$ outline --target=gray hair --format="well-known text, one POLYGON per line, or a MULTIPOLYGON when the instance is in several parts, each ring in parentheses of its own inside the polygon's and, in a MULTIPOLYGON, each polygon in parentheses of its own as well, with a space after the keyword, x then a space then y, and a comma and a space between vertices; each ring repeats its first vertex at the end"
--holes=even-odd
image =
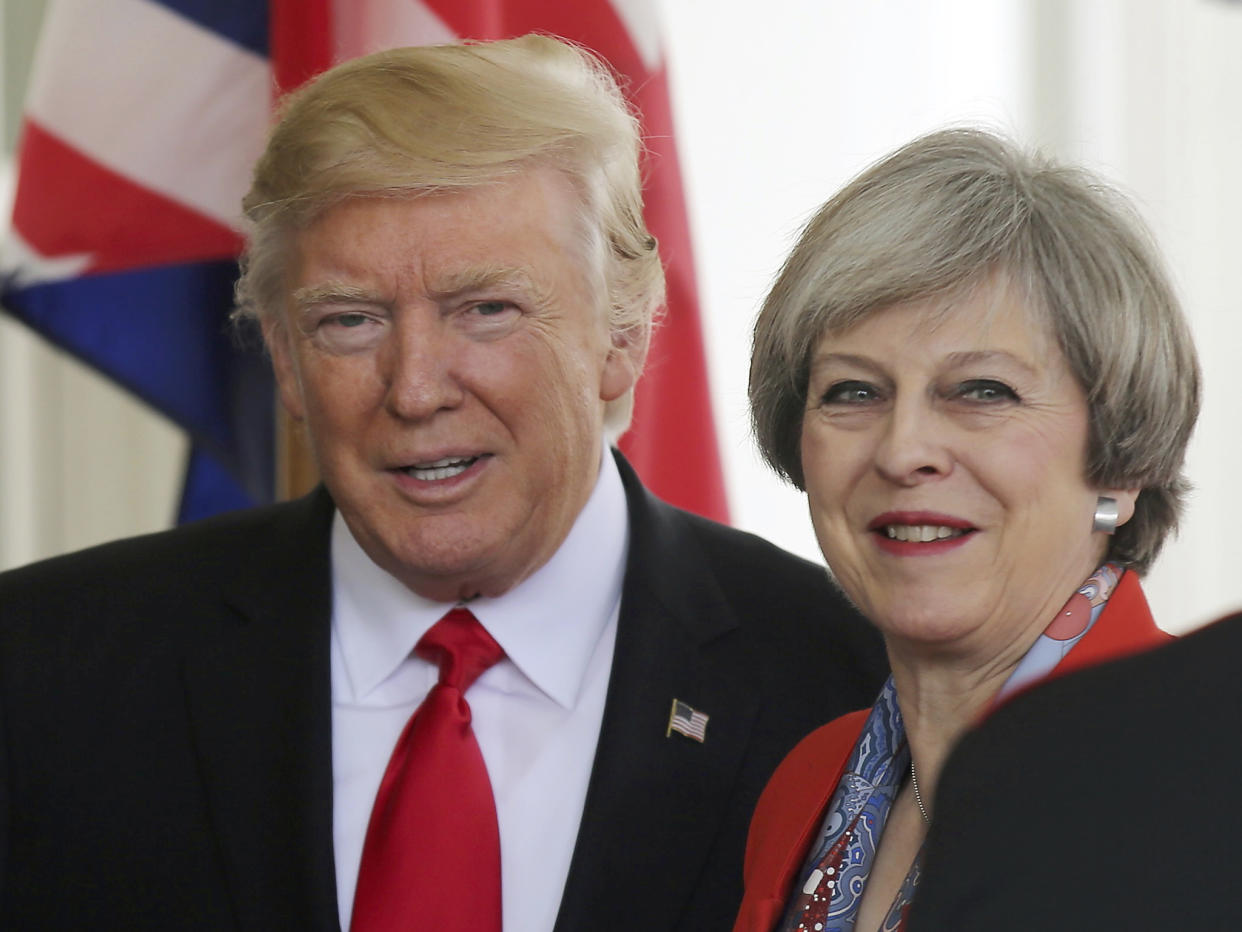
MULTIPOLYGON (((295 237, 334 204, 356 195, 399 196, 449 191, 488 185, 541 164, 563 171, 581 197, 585 276, 591 277, 615 342, 646 342, 664 297, 664 276, 656 242, 643 224, 639 125, 607 66, 583 49, 549 36, 530 35, 515 39, 485 43, 395 49, 352 60, 326 72, 286 99, 242 205, 252 225, 237 286, 235 318, 277 323, 285 295, 285 278, 295 237)), ((620 434, 628 424, 633 404, 632 392, 608 404, 604 419, 609 432, 620 434)))
POLYGON ((802 490, 801 435, 812 349, 824 335, 843 332, 879 310, 909 302, 954 294, 1001 273, 1015 283, 1056 341, 1087 398, 1089 422, 1085 479, 1099 488, 1141 488, 1133 516, 1110 540, 1109 558, 1144 573, 1177 523, 1189 485, 1182 473, 1185 450, 1199 411, 1200 371, 1189 329, 1149 231, 1125 198, 1086 172, 1057 164, 988 131, 958 127, 917 138, 862 173, 828 201, 808 223, 764 303, 755 326, 749 388, 753 428, 764 459, 780 475, 802 490))

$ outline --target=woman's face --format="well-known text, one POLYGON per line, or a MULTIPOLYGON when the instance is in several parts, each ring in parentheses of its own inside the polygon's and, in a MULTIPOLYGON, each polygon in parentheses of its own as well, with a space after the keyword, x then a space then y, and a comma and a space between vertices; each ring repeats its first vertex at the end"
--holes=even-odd
POLYGON ((1123 522, 1132 512, 1134 493, 1090 488, 1084 478, 1088 416, 1085 397, 1059 350, 1007 288, 994 281, 955 299, 904 304, 879 311, 849 331, 823 338, 813 352, 802 432, 802 459, 811 516, 823 554, 843 588, 890 642, 981 655, 981 662, 1026 648, 1104 557, 1108 538, 1091 528, 1098 494, 1118 498, 1123 522))

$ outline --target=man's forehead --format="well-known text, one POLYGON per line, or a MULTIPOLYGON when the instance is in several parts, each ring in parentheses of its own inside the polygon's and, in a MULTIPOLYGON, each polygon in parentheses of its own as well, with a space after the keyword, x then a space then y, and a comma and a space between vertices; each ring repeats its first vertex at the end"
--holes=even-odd
POLYGON ((360 297, 358 289, 392 300, 401 292, 426 294, 434 298, 496 288, 542 293, 597 287, 594 251, 584 243, 580 212, 572 209, 572 194, 563 178, 543 168, 490 186, 435 194, 399 195, 359 195, 346 197, 294 235, 287 273, 288 293, 297 305, 317 300, 320 294, 360 297))

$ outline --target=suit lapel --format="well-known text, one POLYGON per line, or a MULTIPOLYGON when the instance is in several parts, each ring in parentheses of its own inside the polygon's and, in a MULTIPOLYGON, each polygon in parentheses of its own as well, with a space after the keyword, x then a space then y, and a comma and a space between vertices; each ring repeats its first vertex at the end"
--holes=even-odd
POLYGON ((242 568, 221 556, 222 567, 234 574, 224 591, 231 617, 217 626, 218 638, 185 659, 184 678, 191 725, 213 824, 241 929, 292 928, 334 930, 338 928, 333 859, 330 672, 328 657, 331 592, 328 540, 333 505, 323 491, 289 507, 265 532, 271 540, 246 540, 246 553, 260 555, 242 568))
POLYGON ((754 671, 747 658, 731 645, 729 635, 738 623, 683 515, 649 497, 625 462, 619 461, 630 507, 630 544, 614 660, 598 747, 577 842, 556 927, 559 932, 586 928, 608 915, 606 927, 662 930, 690 898, 720 824, 755 717, 754 671), (709 716, 703 744, 675 733, 666 737, 671 704, 676 697, 709 716))

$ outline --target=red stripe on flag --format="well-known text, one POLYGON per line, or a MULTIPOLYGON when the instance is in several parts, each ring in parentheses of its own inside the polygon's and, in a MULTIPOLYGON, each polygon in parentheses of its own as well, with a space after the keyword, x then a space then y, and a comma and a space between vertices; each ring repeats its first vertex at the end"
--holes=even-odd
POLYGON ((643 114, 648 151, 645 192, 645 215, 650 228, 659 241, 667 279, 667 315, 655 335, 645 371, 637 391, 633 428, 622 438, 621 447, 655 492, 668 500, 703 515, 726 522, 728 510, 712 408, 703 342, 691 239, 670 110, 666 73, 662 69, 639 87, 633 99, 643 114))
POLYGON ((87 253, 92 257, 87 272, 117 271, 142 266, 236 257, 242 245, 240 235, 193 210, 132 181, 93 160, 28 119, 23 124, 18 169, 21 180, 14 199, 13 226, 27 243, 41 255, 50 258, 87 253))
POLYGON ((332 0, 269 0, 269 52, 277 94, 284 93, 294 89, 330 66, 333 60, 332 0))
POLYGON ((458 0, 423 0, 459 37, 478 39, 510 38, 532 32, 552 33, 588 47, 609 62, 613 68, 636 86, 647 77, 648 71, 631 40, 627 27, 608 0, 578 0, 569 4, 563 0, 478 0, 465 4, 458 0))
POLYGON ((452 0, 423 0, 461 38, 490 39, 511 37, 534 31, 548 32, 577 42, 600 54, 625 79, 630 98, 640 112, 648 150, 645 197, 647 224, 659 241, 668 281, 668 312, 654 338, 646 371, 637 391, 634 424, 620 445, 650 488, 659 496, 682 507, 719 520, 727 520, 728 509, 711 406, 688 221, 674 137, 666 71, 662 66, 652 73, 644 63, 626 27, 609 0, 476 0, 470 4, 452 0))

